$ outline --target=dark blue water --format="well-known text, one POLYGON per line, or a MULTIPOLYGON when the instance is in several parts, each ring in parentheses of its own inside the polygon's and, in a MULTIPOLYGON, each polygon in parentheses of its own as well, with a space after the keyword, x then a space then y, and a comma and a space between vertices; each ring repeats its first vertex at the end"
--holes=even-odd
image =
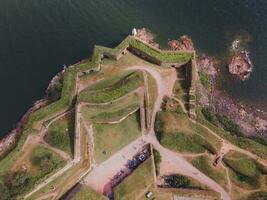
POLYGON ((252 1, 248 0, 201 0, 106 0, 0 0, 0 89, 1 93, 0 104, 0 137, 5 135, 15 124, 35 100, 42 98, 50 79, 61 69, 63 64, 72 64, 90 55, 94 44, 113 46, 123 39, 130 32, 133 27, 147 27, 158 35, 158 39, 163 45, 170 38, 177 38, 184 34, 190 35, 199 51, 208 53, 217 56, 225 55, 229 39, 227 35, 244 31, 250 34, 254 40, 250 46, 252 60, 255 66, 254 71, 250 79, 243 83, 233 80, 226 75, 223 84, 224 89, 235 98, 254 105, 260 108, 266 108, 267 96, 267 55, 267 1, 263 0, 252 1))

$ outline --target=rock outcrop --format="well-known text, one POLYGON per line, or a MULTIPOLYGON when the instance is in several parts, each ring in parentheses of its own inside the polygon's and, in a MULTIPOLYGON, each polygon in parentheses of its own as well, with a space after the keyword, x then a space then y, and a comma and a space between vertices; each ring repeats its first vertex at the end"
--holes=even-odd
POLYGON ((169 48, 170 46, 171 50, 194 50, 194 48, 192 40, 186 35, 182 36, 179 40, 172 40, 168 42, 169 48))
POLYGON ((206 70, 205 71, 208 75, 215 76, 217 75, 217 70, 216 68, 217 62, 215 58, 208 56, 204 55, 199 57, 198 57, 196 61, 197 63, 197 67, 198 71, 202 70, 206 70))
POLYGON ((135 36, 136 37, 142 40, 143 41, 144 41, 157 48, 159 48, 159 44, 154 41, 155 37, 155 35, 149 30, 145 28, 139 28, 141 29, 137 29, 135 36))
POLYGON ((238 78, 243 81, 248 79, 252 71, 252 67, 253 67, 249 57, 249 55, 247 51, 236 51, 230 59, 228 66, 229 70, 230 73, 238 78))

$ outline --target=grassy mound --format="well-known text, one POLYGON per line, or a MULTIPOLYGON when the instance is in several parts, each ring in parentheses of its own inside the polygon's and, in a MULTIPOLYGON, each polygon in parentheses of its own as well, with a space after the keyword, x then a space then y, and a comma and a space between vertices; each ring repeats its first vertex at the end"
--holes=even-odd
POLYGON ((219 127, 218 127, 207 120, 203 115, 200 110, 196 110, 197 116, 197 121, 208 127, 215 132, 220 136, 223 138, 224 138, 232 143, 237 146, 243 149, 250 151, 255 154, 264 159, 267 159, 267 146, 266 146, 255 141, 251 139, 244 137, 237 136, 236 134, 232 134, 223 129, 219 127))
POLYGON ((226 175, 222 169, 217 167, 214 167, 212 164, 213 160, 206 156, 201 156, 192 160, 192 164, 202 172, 212 179, 214 180, 223 186, 226 186, 227 182, 226 177, 226 175))
POLYGON ((73 156, 74 152, 74 125, 75 117, 73 113, 71 115, 67 116, 65 116, 52 123, 49 128, 46 136, 45 137, 45 141, 52 146, 62 150, 69 154, 73 156))
POLYGON ((114 153, 122 148, 141 135, 140 125, 139 112, 135 112, 135 113, 131 115, 121 122, 116 124, 99 124, 95 123, 93 126, 95 142, 95 158, 98 163, 102 162, 108 158, 114 153))
POLYGON ((115 102, 111 104, 105 105, 87 105, 82 107, 82 114, 84 118, 85 119, 92 122, 110 122, 119 120, 123 117, 130 113, 139 108, 140 102, 140 95, 137 93, 133 93, 124 98, 122 98, 115 102))
POLYGON ((39 183, 48 176, 64 165, 65 163, 61 158, 48 149, 41 146, 38 146, 31 152, 29 160, 31 167, 23 170, 18 171, 9 175, 6 179, 6 181, 2 186, 0 190, 1 199, 5 200, 6 199, 13 199, 26 193, 33 189, 35 185, 39 183))
POLYGON ((238 152, 231 151, 224 156, 223 160, 230 169, 230 176, 233 182, 237 185, 244 188, 250 189, 254 189, 259 188, 263 185, 263 181, 264 177, 262 176, 267 173, 266 172, 256 161, 245 155, 238 152))
POLYGON ((103 195, 98 193, 92 189, 86 186, 82 186, 79 191, 79 192, 76 193, 72 198, 72 200, 79 200, 83 199, 94 200, 108 200, 108 198, 103 195))
POLYGON ((201 153, 207 150, 213 153, 217 152, 221 145, 221 142, 213 135, 208 131, 200 126, 190 121, 187 116, 182 114, 178 114, 175 112, 159 112, 157 116, 156 127, 157 134, 158 138, 162 145, 168 148, 181 152, 197 153, 201 153), (204 139, 209 137, 209 140, 204 139))
POLYGON ((146 192, 148 192, 147 189, 149 187, 154 183, 153 176, 152 159, 149 159, 142 164, 130 175, 120 184, 114 188, 114 199, 124 200, 135 199, 140 199, 136 196, 145 197, 146 192))
POLYGON ((81 93, 79 96, 79 100, 80 102, 101 103, 109 102, 119 98, 140 87, 143 82, 142 72, 133 72, 115 83, 111 86, 104 88, 99 89, 95 89, 89 88, 81 93))

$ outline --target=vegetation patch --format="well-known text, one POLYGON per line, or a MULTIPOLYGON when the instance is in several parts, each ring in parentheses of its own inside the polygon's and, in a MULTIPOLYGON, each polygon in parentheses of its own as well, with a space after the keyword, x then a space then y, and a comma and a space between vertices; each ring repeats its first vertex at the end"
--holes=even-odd
POLYGON ((224 172, 224 170, 218 167, 219 166, 215 167, 212 164, 213 160, 206 156, 200 156, 194 159, 193 159, 191 163, 202 172, 212 179, 214 180, 223 186, 226 186, 227 184, 226 175, 224 172))
POLYGON ((52 152, 44 147, 38 146, 32 152, 29 159, 32 167, 29 169, 23 169, 14 173, 10 173, 6 178, 6 181, 2 184, 2 188, 0 191, 1 199, 5 200, 6 199, 13 199, 23 195, 33 189, 35 185, 36 185, 55 171, 63 166, 65 162, 60 157, 56 155, 52 152))
POLYGON ((209 77, 207 73, 203 70, 200 70, 199 72, 199 76, 201 84, 210 92, 211 88, 209 77))
POLYGON ((169 52, 163 51, 153 48, 145 43, 138 40, 131 40, 131 41, 130 45, 135 48, 143 52, 147 55, 161 62, 174 63, 187 63, 192 58, 192 54, 190 53, 173 52, 169 52))
POLYGON ((164 187, 173 188, 193 189, 199 189, 199 190, 203 189, 203 188, 200 183, 191 178, 182 175, 176 174, 171 174, 173 175, 163 176, 165 183, 164 187))
POLYGON ((82 92, 79 96, 79 101, 81 102, 102 103, 109 102, 119 98, 140 87, 143 81, 142 74, 141 72, 134 72, 120 80, 110 87, 105 88, 101 89, 90 89, 90 88, 82 92))
POLYGON ((251 139, 244 137, 234 135, 236 134, 231 134, 222 128, 215 125, 206 120, 201 111, 197 109, 196 111, 197 115, 197 121, 208 127, 215 132, 220 136, 225 139, 229 141, 235 145, 243 149, 250 151, 255 154, 264 159, 267 159, 267 146, 266 146, 255 141, 251 139))
POLYGON ((135 112, 135 113, 131 115, 127 118, 121 122, 117 124, 98 124, 96 123, 93 125, 95 142, 95 158, 98 163, 102 162, 108 158, 114 153, 122 148, 141 135, 140 122, 140 116, 139 112, 135 112))
POLYGON ((262 192, 258 192, 252 193, 252 194, 248 196, 248 200, 266 200, 267 198, 267 192, 261 191, 262 192))
POLYGON ((208 131, 202 127, 190 121, 187 116, 182 114, 178 114, 174 112, 158 112, 156 120, 156 131, 157 137, 162 145, 168 148, 181 152, 202 153, 207 150, 215 154, 221 146, 221 142, 213 135, 208 131), (209 138, 208 141, 204 138, 209 138))
POLYGON ((74 113, 70 113, 72 114, 63 117, 59 119, 54 122, 49 126, 48 131, 45 137, 45 141, 52 146, 62 150, 69 154, 73 156, 74 152, 74 128, 75 118, 74 113))
POLYGON ((103 195, 98 193, 92 189, 86 186, 82 185, 80 189, 72 198, 72 200, 80 200, 84 199, 93 200, 108 200, 108 198, 107 197, 103 195))
POLYGON ((63 86, 63 79, 62 77, 60 78, 54 82, 53 83, 51 86, 52 87, 49 87, 47 91, 46 90, 48 100, 51 102, 55 101, 60 99, 63 86))
POLYGON ((145 194, 148 192, 148 188, 154 183, 153 172, 152 163, 152 159, 148 159, 135 170, 134 169, 133 173, 124 179, 123 182, 114 188, 114 199, 125 200, 134 199, 145 198, 145 194))
POLYGON ((155 149, 153 149, 154 160, 156 173, 157 177, 159 175, 160 171, 161 156, 159 152, 155 149))
POLYGON ((241 153, 237 152, 231 151, 224 156, 223 160, 231 170, 230 172, 231 178, 233 182, 242 187, 247 188, 260 188, 263 183, 263 173, 265 172, 257 162, 249 157, 241 153))

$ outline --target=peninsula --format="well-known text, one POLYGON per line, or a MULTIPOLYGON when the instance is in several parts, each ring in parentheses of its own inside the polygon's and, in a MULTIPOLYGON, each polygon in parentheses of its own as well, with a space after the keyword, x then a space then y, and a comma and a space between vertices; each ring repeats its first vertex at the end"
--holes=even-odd
POLYGON ((124 199, 131 200, 156 199, 160 200, 189 198, 194 199, 253 200, 267 198, 267 146, 257 138, 247 137, 237 123, 228 116, 218 112, 219 108, 210 98, 214 94, 213 77, 217 75, 210 58, 197 56, 193 43, 187 35, 177 40, 169 41, 170 49, 161 49, 153 39, 153 34, 145 29, 137 29, 114 48, 95 46, 91 58, 67 67, 53 79, 47 90, 46 99, 38 103, 27 113, 18 127, 10 136, 2 141, 0 151, 0 196, 2 200, 15 199, 25 199, 29 200, 42 199, 61 199, 120 200, 124 199))

